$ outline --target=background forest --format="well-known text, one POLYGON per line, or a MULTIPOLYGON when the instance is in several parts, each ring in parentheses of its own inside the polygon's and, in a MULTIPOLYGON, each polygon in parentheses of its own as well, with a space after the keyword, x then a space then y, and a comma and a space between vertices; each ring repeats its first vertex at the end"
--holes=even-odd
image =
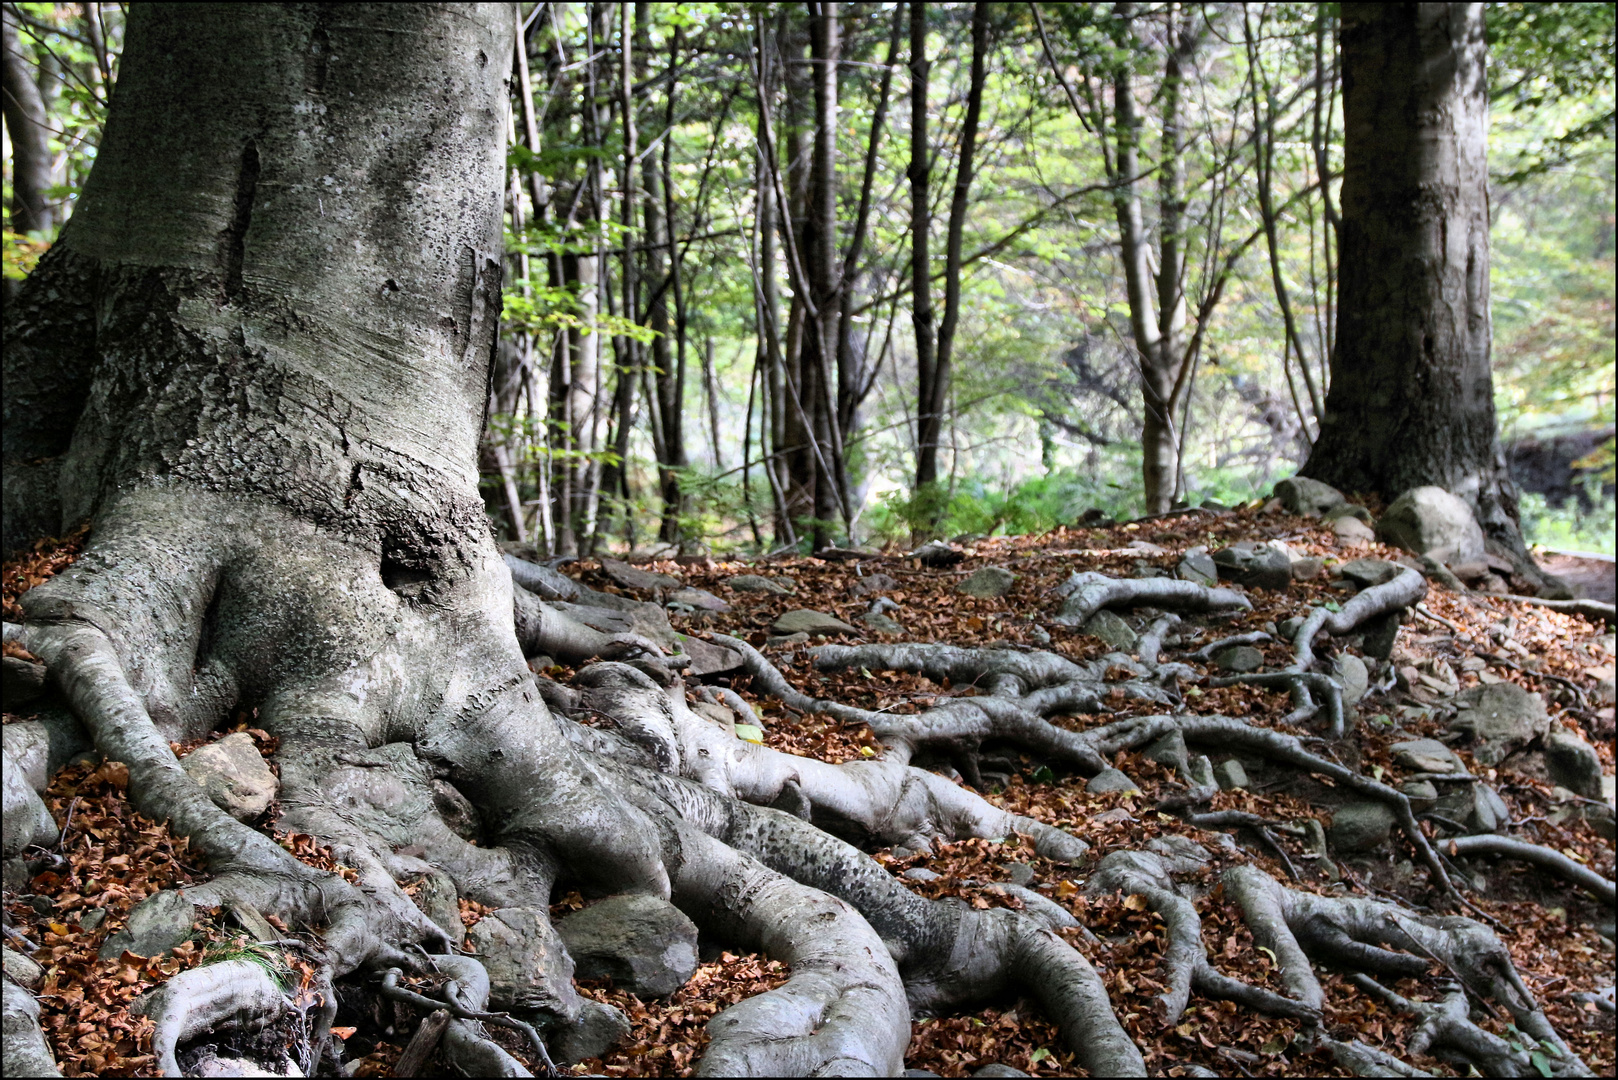
MULTIPOLYGON (((485 499, 501 533, 554 555, 667 546, 724 551, 908 541, 919 535, 1040 531, 1091 512, 1119 518, 1191 503, 1249 501, 1298 468, 1318 428, 1333 346, 1341 115, 1332 4, 520 4, 525 46, 513 63, 504 326, 490 394, 483 460, 485 499)), ((1599 4, 1489 5, 1495 397, 1531 543, 1613 552, 1614 288, 1613 7, 1599 4)), ((5 272, 10 288, 55 237, 92 165, 123 38, 121 4, 8 4, 5 50, 5 272)))

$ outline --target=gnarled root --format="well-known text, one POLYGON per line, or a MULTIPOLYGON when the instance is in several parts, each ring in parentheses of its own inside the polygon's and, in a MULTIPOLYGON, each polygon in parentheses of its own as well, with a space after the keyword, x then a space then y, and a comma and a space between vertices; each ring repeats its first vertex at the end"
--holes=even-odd
POLYGON ((1252 610, 1252 604, 1245 596, 1224 587, 1209 588, 1193 582, 1169 578, 1117 579, 1093 571, 1073 573, 1066 582, 1054 591, 1065 598, 1059 613, 1052 621, 1061 625, 1082 625, 1098 611, 1105 607, 1147 606, 1197 612, 1252 610))
POLYGON ((3 1053, 3 1073, 10 1077, 56 1077, 61 1075, 39 1023, 40 1009, 34 996, 7 977, 0 980, 3 985, 3 1037, 0 1041, 0 1049, 3 1053))
POLYGON ((287 1001, 262 964, 247 960, 227 960, 183 971, 138 1001, 132 1010, 155 1021, 152 1044, 162 1075, 174 1078, 183 1075, 175 1055, 178 1044, 206 1033, 233 1026, 257 1029, 277 1022, 287 1009, 287 1001))

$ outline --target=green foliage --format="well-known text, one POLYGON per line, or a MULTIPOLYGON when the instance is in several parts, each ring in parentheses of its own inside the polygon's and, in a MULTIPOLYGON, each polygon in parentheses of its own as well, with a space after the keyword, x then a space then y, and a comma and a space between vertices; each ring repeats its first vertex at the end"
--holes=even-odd
POLYGON ((1077 470, 1065 469, 996 489, 970 478, 951 493, 943 484, 932 485, 916 493, 896 492, 880 502, 867 514, 863 525, 877 537, 901 544, 919 535, 953 536, 1038 533, 1075 522, 1087 509, 1096 508, 1115 518, 1135 517, 1140 511, 1139 496, 1133 489, 1077 470))
POLYGON ((1603 494, 1599 477, 1586 478, 1586 494, 1594 508, 1587 512, 1581 510, 1578 499, 1569 500, 1563 507, 1550 506, 1543 495, 1536 493, 1523 493, 1519 502, 1520 519, 1525 538, 1529 543, 1559 550, 1586 551, 1611 555, 1615 553, 1615 532, 1618 528, 1618 504, 1611 493, 1603 494))
POLYGON ((1487 6, 1487 29, 1490 51, 1491 96, 1498 110, 1512 114, 1511 121, 1538 130, 1507 162, 1507 171, 1495 170, 1503 183, 1514 184, 1565 165, 1604 142, 1610 150, 1614 121, 1615 7, 1605 3, 1497 3, 1487 6))
POLYGON ((47 241, 27 236, 5 229, 3 236, 3 274, 6 279, 19 280, 25 279, 51 244, 47 241))

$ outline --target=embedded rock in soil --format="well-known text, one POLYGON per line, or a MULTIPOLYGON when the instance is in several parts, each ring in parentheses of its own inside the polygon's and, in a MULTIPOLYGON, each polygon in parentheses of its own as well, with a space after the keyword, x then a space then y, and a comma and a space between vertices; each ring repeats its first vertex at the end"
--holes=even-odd
POLYGON ((1291 572, 1294 580, 1313 580, 1319 577, 1324 567, 1324 558, 1316 556, 1307 556, 1293 559, 1291 563, 1291 572))
POLYGON ((1543 698, 1513 683, 1501 682, 1471 688, 1458 695, 1454 701, 1459 712, 1449 725, 1451 729, 1469 734, 1476 743, 1474 757, 1482 765, 1495 766, 1514 750, 1541 736, 1548 730, 1549 723, 1543 698))
POLYGON ((1184 774, 1189 767, 1188 749, 1183 734, 1177 730, 1173 730, 1148 745, 1142 752, 1142 757, 1184 774))
POLYGON ((1463 500, 1436 486, 1423 486, 1409 490, 1397 498, 1378 521, 1376 534, 1388 543, 1418 555, 1428 555, 1440 562, 1470 562, 1484 557, 1484 536, 1470 508, 1463 500))
POLYGON ((1496 791, 1481 782, 1452 787, 1438 799, 1433 808, 1435 814, 1461 825, 1467 833, 1494 833, 1510 823, 1510 811, 1496 791))
POLYGON ((607 898, 561 920, 556 926, 581 977, 605 977, 643 997, 663 997, 675 992, 693 975, 698 963, 696 924, 669 902, 644 894, 626 894, 607 898))
POLYGON ((7 754, 0 766, 4 776, 0 780, 3 785, 3 815, 0 819, 0 838, 4 858, 9 859, 17 855, 30 844, 48 844, 57 837, 57 827, 39 795, 30 784, 22 766, 7 754))
POLYGON ((972 1077, 1026 1077, 1030 1074, 1010 1066, 998 1063, 994 1063, 982 1067, 972 1073, 972 1077))
POLYGON ((1219 577, 1250 588, 1255 587, 1279 590, 1285 590, 1292 582, 1291 560, 1286 552, 1268 543, 1254 542, 1240 542, 1215 552, 1213 558, 1219 577))
POLYGON ((490 1005, 497 1010, 541 1011, 553 1015, 569 1015, 578 1004, 571 983, 574 965, 544 910, 522 907, 504 907, 488 913, 466 932, 473 951, 488 973, 490 982, 490 1005))
POLYGON ((939 879, 940 875, 924 867, 911 867, 902 872, 900 876, 908 880, 917 881, 923 883, 939 879))
POLYGON ((1400 791, 1410 799, 1413 809, 1418 813, 1424 812, 1433 808, 1438 797, 1438 791, 1436 786, 1432 781, 1426 780, 1405 781, 1400 786, 1400 791))
POLYGON ((1139 792, 1139 786, 1125 774, 1117 769, 1109 768, 1103 770, 1087 782, 1086 791, 1092 794, 1101 794, 1121 792, 1139 792))
POLYGON ((857 580, 850 590, 853 596, 860 597, 889 591, 897 588, 899 583, 896 579, 889 575, 880 572, 867 575, 857 580))
POLYGON ((1279 499, 1288 513, 1309 517, 1319 516, 1329 510, 1346 502, 1344 495, 1333 487, 1320 481, 1300 476, 1285 479, 1277 483, 1274 490, 1274 496, 1279 499))
POLYGON ((1264 657, 1261 651, 1249 645, 1236 645, 1222 649, 1213 655, 1214 662, 1221 670, 1232 673, 1249 673, 1258 671, 1263 665, 1264 657))
POLYGON ((1353 582, 1362 589, 1390 581, 1404 569, 1397 564, 1386 560, 1374 558, 1358 558, 1343 564, 1338 570, 1341 576, 1353 582))
POLYGON ((164 954, 191 938, 194 915, 192 904, 176 891, 164 890, 147 897, 131 909, 125 928, 111 935, 99 950, 101 960, 116 960, 126 951, 142 957, 152 957, 164 954))
POLYGON ((1123 652, 1133 652, 1138 642, 1138 636, 1123 618, 1110 611, 1104 609, 1096 612, 1085 624, 1084 631, 1102 641, 1114 649, 1123 652))
POLYGON ((40 1028, 40 1007, 33 995, 9 980, 3 980, 3 1022, 0 1026, 0 1043, 3 1051, 3 1076, 57 1077, 61 1075, 40 1028))
POLYGON ((1225 791, 1246 788, 1249 782, 1245 770, 1239 761, 1235 759, 1229 759, 1215 766, 1214 772, 1216 781, 1220 789, 1225 791))
POLYGON ((1381 803, 1361 802, 1348 804, 1333 811, 1333 819, 1328 834, 1333 848, 1342 853, 1352 854, 1373 850, 1388 840, 1396 820, 1393 810, 1381 803))
POLYGON ((670 592, 666 597, 666 604, 684 604, 701 610, 722 613, 730 611, 731 607, 728 603, 707 590, 694 587, 683 587, 670 592))
POLYGON ((1332 529, 1340 544, 1345 547, 1355 548, 1368 546, 1375 541, 1376 535, 1370 525, 1355 516, 1343 515, 1332 520, 1332 529))
POLYGON ((1390 749, 1396 763, 1412 771, 1436 773, 1458 773, 1467 771, 1461 760, 1444 743, 1431 739, 1418 739, 1393 744, 1390 749))
POLYGON ((727 578, 724 584, 738 592, 757 592, 778 595, 787 595, 796 590, 787 588, 778 580, 754 574, 742 574, 727 578))
POLYGON ((260 754, 252 738, 244 732, 236 732, 198 748, 181 759, 181 767, 208 795, 215 804, 238 820, 246 822, 254 820, 268 808, 278 789, 278 782, 260 754))
POLYGON ((773 634, 780 636, 788 636, 800 633, 812 635, 858 635, 859 631, 854 627, 833 616, 809 609, 797 609, 785 613, 778 617, 772 626, 773 634))
POLYGON ((6 947, 3 951, 3 972, 5 977, 28 989, 36 989, 44 978, 44 968, 33 959, 6 947))
POLYGON ((581 1013, 576 1021, 565 1026, 548 1044, 548 1051, 557 1065, 571 1065, 590 1058, 599 1057, 611 1049, 630 1032, 632 1025, 623 1012, 615 1007, 584 998, 581 1013))
POLYGON ((1367 525, 1372 524, 1373 518, 1369 511, 1362 505, 1345 502, 1322 512, 1321 516, 1325 521, 1334 523, 1342 518, 1351 517, 1367 525))
POLYGON ((895 635, 905 635, 908 631, 902 624, 880 612, 871 612, 858 617, 858 621, 870 629, 879 633, 895 635))
POLYGON ((5 724, 3 728, 3 756, 20 769, 29 787, 38 792, 43 792, 48 784, 50 775, 50 741, 49 734, 44 724, 32 721, 5 724))
POLYGON ((1004 596, 1009 592, 1016 580, 1016 575, 1003 567, 989 566, 981 568, 970 575, 959 584, 958 591, 980 599, 990 599, 1004 596))
POLYGON ((1036 873, 1031 864, 1020 862, 1003 863, 1002 869, 1013 884, 1026 887, 1034 880, 1036 873))
POLYGON ((664 573, 647 571, 618 560, 603 558, 601 562, 603 571, 616 583, 626 588, 641 590, 649 590, 679 588, 682 583, 677 577, 664 573))
POLYGON ((1589 798, 1600 798, 1602 794, 1602 764, 1595 748, 1577 734, 1563 730, 1554 730, 1543 736, 1542 745, 1547 770, 1553 782, 1579 795, 1589 798))
POLYGON ((1210 587, 1218 586, 1218 566, 1204 548, 1200 547, 1188 550, 1176 568, 1176 575, 1181 579, 1210 587))
POLYGON ((1370 674, 1362 658, 1347 652, 1338 654, 1333 663, 1333 674, 1342 686, 1342 699, 1345 706, 1355 706, 1365 695, 1369 688, 1370 674))

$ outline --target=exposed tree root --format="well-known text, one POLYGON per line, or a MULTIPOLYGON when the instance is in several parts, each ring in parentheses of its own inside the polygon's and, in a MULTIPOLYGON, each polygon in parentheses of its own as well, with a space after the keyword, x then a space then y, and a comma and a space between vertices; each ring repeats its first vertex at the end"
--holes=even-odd
POLYGON ((1493 834, 1481 834, 1455 837, 1445 843, 1453 855, 1469 855, 1490 854, 1532 863, 1588 891, 1609 907, 1618 901, 1618 892, 1613 881, 1605 878, 1595 871, 1551 848, 1493 834))
POLYGON ((203 1034, 234 1026, 254 1030, 277 1022, 289 1005, 263 965, 249 960, 227 960, 187 970, 175 976, 137 1003, 137 1014, 146 1015, 155 1022, 152 1044, 162 1076, 183 1077, 175 1052, 179 1044, 203 1034))
POLYGON ((1170 578, 1119 579, 1094 572, 1075 572, 1055 593, 1065 598, 1059 613, 1052 621, 1061 625, 1083 625, 1095 613, 1105 607, 1147 606, 1197 612, 1251 610, 1252 604, 1245 596, 1226 588, 1210 588, 1193 582, 1170 578))

